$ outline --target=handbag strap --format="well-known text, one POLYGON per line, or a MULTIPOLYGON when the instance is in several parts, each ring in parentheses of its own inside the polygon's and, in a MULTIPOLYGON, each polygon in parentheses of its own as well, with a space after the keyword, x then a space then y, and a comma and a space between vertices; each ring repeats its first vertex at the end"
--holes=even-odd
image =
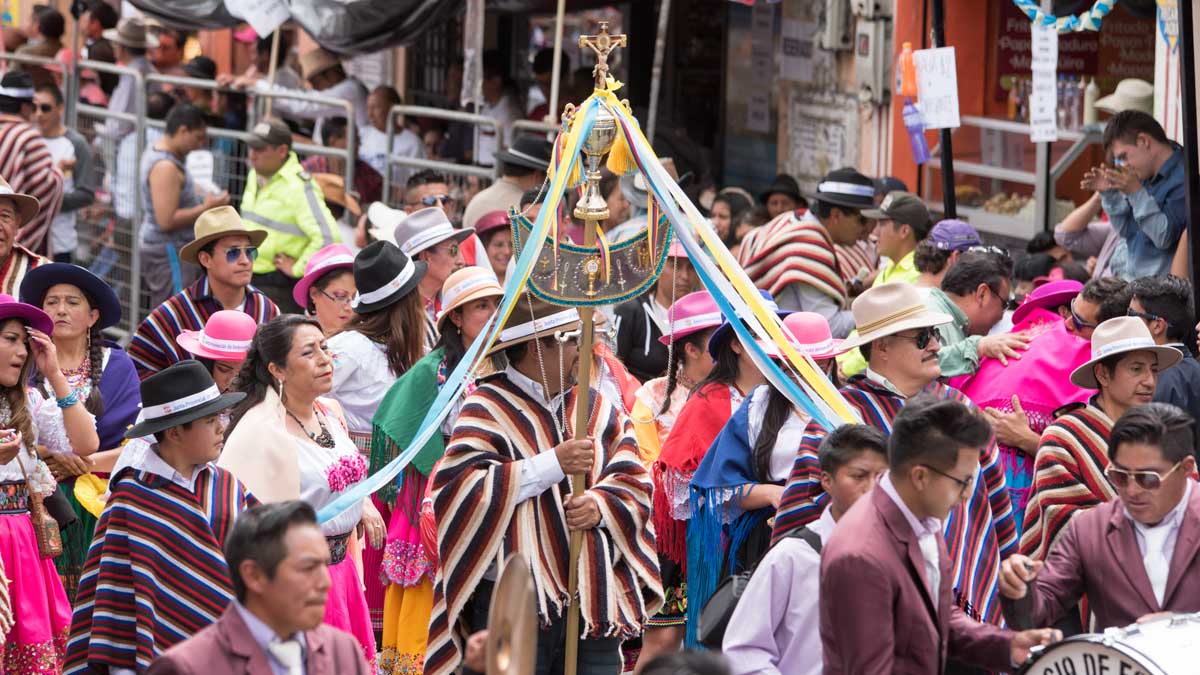
POLYGON ((36 500, 40 506, 42 497, 36 493, 30 484, 28 475, 23 463, 21 456, 21 451, 18 451, 16 459, 19 466, 22 472, 29 497, 31 505, 36 500))

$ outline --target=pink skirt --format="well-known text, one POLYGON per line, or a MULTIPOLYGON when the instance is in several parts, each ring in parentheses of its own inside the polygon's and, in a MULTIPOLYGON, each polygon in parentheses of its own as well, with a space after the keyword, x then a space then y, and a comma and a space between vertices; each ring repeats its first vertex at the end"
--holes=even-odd
POLYGON ((4 673, 36 675, 61 673, 66 639, 71 620, 71 608, 52 559, 44 559, 39 555, 35 533, 28 513, 0 514, 0 554, 5 574, 10 581, 8 587, 14 624, 7 636, 3 659, 4 673))
POLYGON ((329 567, 331 585, 327 601, 324 623, 352 634, 360 642, 365 656, 373 672, 375 671, 376 655, 374 633, 372 629, 370 615, 358 570, 353 559, 348 556, 340 562, 329 567))

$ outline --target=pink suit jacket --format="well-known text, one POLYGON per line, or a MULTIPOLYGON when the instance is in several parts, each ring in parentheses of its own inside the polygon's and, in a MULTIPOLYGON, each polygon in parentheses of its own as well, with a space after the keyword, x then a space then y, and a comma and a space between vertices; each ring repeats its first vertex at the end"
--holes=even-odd
POLYGON ((976 622, 951 602, 951 564, 944 541, 939 537, 939 563, 941 582, 937 599, 930 596, 917 536, 896 504, 882 488, 876 487, 845 514, 824 546, 821 557, 820 626, 826 675, 844 673, 854 675, 913 674, 930 675, 944 672, 948 655, 959 661, 997 672, 1012 669, 1010 650, 1013 633, 995 626, 976 622))
POLYGON ((1102 504, 1075 516, 1051 548, 1044 567, 1024 598, 1018 601, 1002 600, 1006 619, 1015 625, 1049 625, 1073 609, 1083 595, 1087 596, 1089 609, 1096 617, 1098 630, 1132 624, 1143 615, 1163 611, 1190 613, 1200 610, 1200 486, 1193 484, 1189 502, 1181 523, 1172 557, 1162 605, 1155 598, 1136 538, 1135 530, 1119 499, 1102 504))
MULTIPOLYGON (((146 675, 274 675, 267 655, 255 640, 235 606, 231 605, 217 622, 207 627, 192 637, 165 652, 152 663, 146 675)), ((306 675, 367 675, 370 671, 358 641, 348 633, 324 624, 304 633, 307 655, 305 665, 306 675)))

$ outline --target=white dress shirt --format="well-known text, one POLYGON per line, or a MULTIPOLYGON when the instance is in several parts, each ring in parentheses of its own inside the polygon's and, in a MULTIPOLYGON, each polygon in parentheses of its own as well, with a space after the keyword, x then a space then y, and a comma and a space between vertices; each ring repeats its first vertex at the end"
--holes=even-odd
MULTIPOLYGON (((517 497, 519 503, 538 496, 555 485, 563 481, 566 476, 553 449, 539 448, 539 453, 531 458, 519 460, 520 484, 517 497)), ((548 399, 541 384, 525 376, 510 365, 504 372, 506 377, 521 390, 556 414, 563 401, 567 389, 548 399)))
POLYGON ((1158 525, 1151 527, 1143 524, 1134 519, 1125 508, 1125 514, 1130 520, 1135 530, 1137 543, 1143 558, 1144 565, 1157 601, 1161 608, 1170 572, 1170 564, 1184 516, 1185 516, 1193 487, 1193 481, 1188 478, 1184 495, 1179 502, 1158 525))
POLYGON ((919 547, 923 557, 925 575, 934 607, 938 606, 940 582, 939 553, 938 539, 943 536, 943 525, 938 519, 930 517, 923 520, 918 520, 901 498, 890 478, 890 471, 880 479, 879 486, 896 504, 918 538, 919 547))

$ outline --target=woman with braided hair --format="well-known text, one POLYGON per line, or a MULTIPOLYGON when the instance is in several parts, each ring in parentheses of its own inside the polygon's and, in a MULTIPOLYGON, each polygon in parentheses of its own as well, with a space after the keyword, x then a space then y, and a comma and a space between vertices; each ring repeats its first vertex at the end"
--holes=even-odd
MULTIPOLYGON (((30 271, 23 280, 20 291, 22 301, 44 310, 51 317, 54 327, 52 338, 57 350, 59 366, 72 391, 95 418, 95 431, 99 440, 98 451, 89 455, 80 448, 66 448, 64 452, 42 451, 42 458, 60 483, 78 519, 63 530, 63 554, 57 558, 56 564, 69 598, 73 598, 102 505, 99 501, 87 499, 84 505, 76 496, 76 486, 102 495, 101 479, 91 474, 111 471, 122 448, 124 431, 136 420, 140 403, 139 383, 132 360, 117 344, 102 338, 102 329, 115 325, 121 320, 121 308, 116 294, 106 283, 82 267, 64 263, 52 263, 30 271)), ((54 398, 46 374, 36 369, 31 377, 34 388, 45 398, 54 398)))

